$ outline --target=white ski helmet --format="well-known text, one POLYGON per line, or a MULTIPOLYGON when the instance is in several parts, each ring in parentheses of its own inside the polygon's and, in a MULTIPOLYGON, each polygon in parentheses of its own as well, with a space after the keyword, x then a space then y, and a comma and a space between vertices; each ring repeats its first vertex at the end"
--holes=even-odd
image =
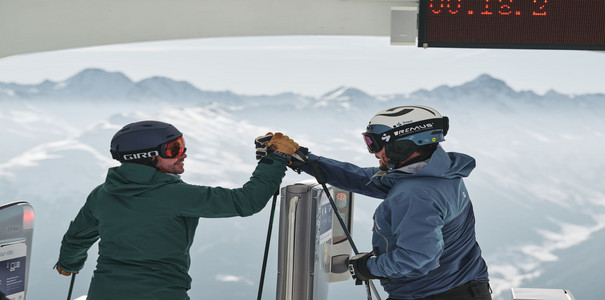
POLYGON ((403 161, 416 151, 419 147, 438 143, 444 141, 444 137, 447 133, 449 126, 449 120, 434 109, 426 106, 418 105, 412 105, 408 106, 399 106, 382 110, 374 115, 371 119, 363 135, 367 146, 371 154, 379 151, 384 147, 386 156, 396 161, 403 161))

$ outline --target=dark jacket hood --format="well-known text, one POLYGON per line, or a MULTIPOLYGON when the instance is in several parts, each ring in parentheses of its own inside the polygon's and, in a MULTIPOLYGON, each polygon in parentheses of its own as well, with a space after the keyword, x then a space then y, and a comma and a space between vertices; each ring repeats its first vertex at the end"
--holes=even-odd
POLYGON ((430 176, 446 178, 451 178, 468 177, 477 164, 474 158, 465 154, 453 152, 445 152, 440 146, 432 156, 428 164, 423 169, 416 173, 418 176, 430 176))
POLYGON ((439 147, 433 154, 427 164, 420 170, 412 174, 401 172, 395 170, 387 172, 379 172, 374 176, 382 177, 386 179, 396 180, 402 177, 435 177, 451 179, 468 177, 476 165, 475 159, 469 155, 453 152, 446 152, 443 148, 439 147))
POLYGON ((159 172, 155 168, 135 163, 124 163, 120 166, 109 169, 104 186, 104 190, 108 193, 125 196, 134 196, 152 190, 170 183, 181 182, 181 179, 175 176, 159 172))

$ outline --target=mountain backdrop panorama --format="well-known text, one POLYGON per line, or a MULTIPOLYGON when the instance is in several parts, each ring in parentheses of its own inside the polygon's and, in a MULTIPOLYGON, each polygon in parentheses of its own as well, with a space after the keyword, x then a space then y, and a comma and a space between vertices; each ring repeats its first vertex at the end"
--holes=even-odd
MULTIPOLYGON (((211 91, 165 77, 154 77, 135 82, 122 73, 88 68, 61 82, 45 81, 38 84, 0 83, 0 137, 2 141, 0 165, 0 198, 2 202, 27 201, 34 206, 36 216, 28 292, 28 300, 65 298, 70 278, 60 276, 52 268, 56 262, 62 236, 91 190, 103 181, 108 168, 119 164, 109 155, 109 142, 114 133, 127 123, 148 119, 171 123, 184 133, 188 149, 183 180, 192 184, 215 186, 238 187, 247 181, 255 165, 254 138, 267 132, 283 132, 316 154, 365 166, 377 166, 378 160, 366 150, 361 134, 373 114, 385 108, 401 105, 420 104, 433 107, 450 118, 450 130, 443 145, 444 150, 469 154, 477 160, 477 166, 466 182, 477 218, 477 237, 488 265, 495 300, 509 300, 511 287, 557 288, 569 289, 578 300, 602 298, 600 288, 605 261, 602 254, 605 243, 605 188, 601 174, 605 166, 605 94, 568 95, 552 90, 542 94, 527 90, 514 90, 503 80, 485 74, 458 86, 444 86, 405 94, 371 95, 353 87, 337 87, 319 97, 290 93, 271 95, 241 95, 226 91, 211 91)), ((193 286, 189 293, 192 299, 250 299, 257 293, 270 205, 260 213, 247 218, 201 219, 191 253, 193 286)), ((360 251, 371 251, 372 214, 380 200, 355 195, 353 237, 360 251)), ((275 226, 262 299, 275 299, 277 271, 277 230, 275 226)), ((348 281, 331 284, 330 299, 365 299, 365 289, 348 281)), ((76 280, 74 296, 85 296, 97 256, 94 245, 86 264, 76 280)), ((288 171, 282 186, 310 179, 308 175, 288 171)))

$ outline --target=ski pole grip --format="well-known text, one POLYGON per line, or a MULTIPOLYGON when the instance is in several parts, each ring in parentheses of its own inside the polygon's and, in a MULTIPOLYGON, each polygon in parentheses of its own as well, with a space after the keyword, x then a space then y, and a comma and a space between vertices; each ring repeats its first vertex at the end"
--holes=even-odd
MULTIPOLYGON (((295 151, 295 153, 302 161, 306 163, 308 162, 308 158, 306 153, 302 151, 300 147, 295 151)), ((308 153, 308 150, 307 151, 308 153)))
POLYGON ((319 165, 316 158, 312 160, 310 160, 310 164, 312 168, 313 174, 316 179, 319 182, 317 183, 323 184, 327 183, 324 172, 322 170, 319 165))

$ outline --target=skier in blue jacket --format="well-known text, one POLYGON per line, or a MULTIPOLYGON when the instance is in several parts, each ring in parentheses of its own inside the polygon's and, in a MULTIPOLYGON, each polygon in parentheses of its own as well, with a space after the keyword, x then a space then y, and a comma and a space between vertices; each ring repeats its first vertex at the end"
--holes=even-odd
MULTIPOLYGON (((448 131, 448 118, 429 107, 417 105, 394 107, 380 111, 371 119, 363 136, 369 151, 379 159, 379 167, 362 168, 355 165, 307 153, 309 161, 316 160, 324 174, 328 184, 367 196, 384 199, 375 211, 372 243, 374 251, 357 255, 349 260, 351 272, 358 282, 379 278, 390 300, 409 299, 491 299, 487 267, 475 237, 475 220, 471 201, 463 180, 475 168, 475 160, 468 155, 443 151, 440 145, 448 131)), ((300 169, 313 175, 311 166, 298 161, 300 169)))

